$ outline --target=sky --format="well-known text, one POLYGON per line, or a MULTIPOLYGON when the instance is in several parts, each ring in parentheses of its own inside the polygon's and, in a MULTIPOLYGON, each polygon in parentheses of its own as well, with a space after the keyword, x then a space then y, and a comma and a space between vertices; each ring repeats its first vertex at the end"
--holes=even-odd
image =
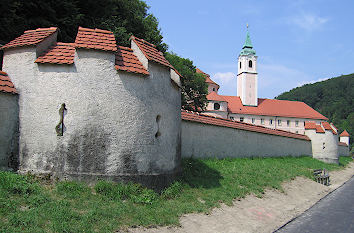
POLYGON ((237 95, 236 90, 237 59, 246 37, 246 26, 248 22, 251 40, 258 57, 258 96, 262 98, 272 98, 295 87, 354 72, 354 1, 329 0, 219 0, 145 0, 150 7, 149 12, 158 18, 164 40, 169 46, 169 50, 184 58, 188 58, 193 61, 194 65, 206 73, 210 74, 212 79, 220 85, 219 94, 226 95, 237 95))

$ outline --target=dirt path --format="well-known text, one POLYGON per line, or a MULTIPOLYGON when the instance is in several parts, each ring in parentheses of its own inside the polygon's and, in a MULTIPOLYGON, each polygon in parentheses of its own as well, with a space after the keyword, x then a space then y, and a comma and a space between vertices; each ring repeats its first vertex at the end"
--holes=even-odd
POLYGON ((346 169, 330 172, 331 182, 331 186, 325 186, 317 183, 309 179, 299 177, 283 185, 284 193, 274 190, 267 190, 263 198, 258 198, 254 195, 250 195, 239 201, 235 201, 233 206, 222 205, 221 208, 214 208, 209 215, 203 214, 186 214, 180 218, 181 227, 141 228, 130 229, 126 232, 142 233, 140 232, 194 232, 242 232, 249 233, 272 232, 293 218, 299 215, 309 208, 326 195, 340 186, 354 175, 354 162, 351 162, 346 169))

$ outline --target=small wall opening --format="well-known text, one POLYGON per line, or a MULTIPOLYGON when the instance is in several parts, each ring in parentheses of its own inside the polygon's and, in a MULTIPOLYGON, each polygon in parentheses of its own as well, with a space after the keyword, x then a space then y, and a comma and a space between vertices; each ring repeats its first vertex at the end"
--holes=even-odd
POLYGON ((157 131, 155 134, 155 138, 159 138, 157 137, 161 136, 160 127, 161 116, 159 115, 156 116, 157 131))
POLYGON ((218 103, 214 103, 214 110, 219 110, 220 108, 220 104, 218 103))
POLYGON ((253 66, 252 61, 253 60, 250 60, 249 63, 249 67, 252 68, 252 64, 253 66))
POLYGON ((61 106, 59 110, 59 118, 60 118, 59 122, 56 126, 55 129, 58 137, 59 136, 63 136, 65 131, 64 118, 66 114, 67 110, 66 108, 66 104, 64 103, 62 104, 61 105, 61 106))

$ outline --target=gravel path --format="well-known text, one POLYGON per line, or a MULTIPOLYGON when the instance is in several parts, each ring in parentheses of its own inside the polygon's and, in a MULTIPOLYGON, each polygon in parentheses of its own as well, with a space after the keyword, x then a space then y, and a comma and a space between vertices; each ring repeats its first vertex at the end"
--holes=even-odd
POLYGON ((251 233, 272 232, 285 224, 292 219, 301 214, 312 206, 322 198, 339 187, 354 175, 354 162, 351 162, 346 169, 330 172, 331 178, 331 186, 325 186, 308 179, 302 177, 298 177, 290 182, 283 184, 284 193, 274 190, 267 190, 262 198, 258 198, 254 195, 250 195, 245 198, 238 201, 234 201, 234 206, 229 206, 223 205, 219 208, 213 209, 210 214, 189 214, 185 215, 180 218, 180 227, 137 228, 133 228, 123 231, 134 233, 151 232, 155 233, 162 232, 201 232, 205 233, 212 232, 240 232, 251 233))

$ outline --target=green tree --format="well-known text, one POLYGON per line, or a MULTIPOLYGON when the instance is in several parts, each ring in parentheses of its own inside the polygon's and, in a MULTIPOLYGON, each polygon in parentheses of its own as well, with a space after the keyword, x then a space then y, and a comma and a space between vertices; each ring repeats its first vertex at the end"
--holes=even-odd
POLYGON ((174 66, 183 77, 181 78, 182 88, 182 108, 187 110, 200 111, 205 110, 207 100, 206 96, 208 92, 207 89, 207 85, 205 81, 205 77, 201 74, 196 73, 196 67, 194 66, 192 61, 186 58, 183 58, 174 53, 167 52, 165 55, 166 59, 174 66))
POLYGON ((0 3, 0 43, 4 44, 22 34, 25 30, 34 29, 41 27, 46 27, 55 26, 60 28, 59 40, 65 42, 74 42, 78 26, 105 29, 114 32, 118 45, 129 46, 129 37, 134 34, 136 36, 144 39, 156 45, 160 51, 165 52, 168 46, 162 42, 163 37, 159 28, 157 18, 147 12, 149 7, 144 1, 138 0, 59 0, 2 0, 0 3))

